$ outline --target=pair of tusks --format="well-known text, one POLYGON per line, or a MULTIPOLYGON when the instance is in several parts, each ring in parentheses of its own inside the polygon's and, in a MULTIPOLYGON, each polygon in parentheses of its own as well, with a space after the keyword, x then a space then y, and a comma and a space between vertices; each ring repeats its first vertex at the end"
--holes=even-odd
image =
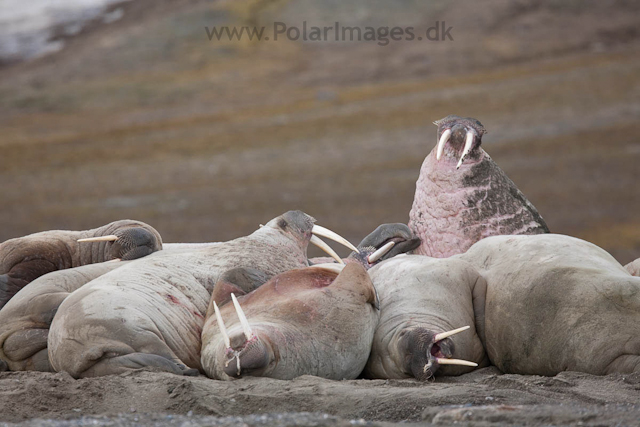
MULTIPOLYGON (((463 162, 465 158, 471 150, 473 143, 474 137, 474 133, 469 129, 466 134, 465 146, 462 154, 457 165, 456 169, 459 169, 463 162)), ((438 161, 439 161, 443 153, 445 145, 448 141, 451 135, 451 129, 446 129, 441 135, 440 140, 438 141, 436 157, 438 161)))
MULTIPOLYGON (((476 367, 479 365, 477 363, 469 361, 457 359, 441 358, 436 358, 437 363, 441 365, 458 365, 465 366, 476 367)), ((434 343, 435 343, 453 335, 457 334, 466 330, 470 328, 470 326, 466 326, 449 331, 440 333, 439 333, 434 336, 434 343)), ((427 366, 424 367, 427 368, 427 366)))
MULTIPOLYGON (((231 293, 232 301, 243 330, 243 332, 247 341, 254 337, 253 333, 246 317, 234 293, 231 293)), ((230 339, 223 321, 218 307, 214 299, 213 303, 215 314, 220 331, 223 336, 224 341, 226 348, 231 348, 230 339)))
MULTIPOLYGON (((326 252, 329 255, 340 264, 344 264, 341 258, 323 241, 316 236, 319 235, 328 238, 340 243, 358 253, 361 253, 357 248, 345 239, 336 233, 321 226, 314 225, 312 231, 313 235, 310 242, 326 252)), ((386 254, 395 246, 395 242, 390 241, 378 249, 367 257, 368 264, 373 264, 386 254)))
POLYGON ((322 226, 314 225, 311 231, 312 235, 310 242, 324 251, 340 264, 344 264, 344 263, 337 253, 326 243, 317 236, 321 236, 332 240, 358 253, 361 252, 356 247, 343 237, 336 233, 322 226))

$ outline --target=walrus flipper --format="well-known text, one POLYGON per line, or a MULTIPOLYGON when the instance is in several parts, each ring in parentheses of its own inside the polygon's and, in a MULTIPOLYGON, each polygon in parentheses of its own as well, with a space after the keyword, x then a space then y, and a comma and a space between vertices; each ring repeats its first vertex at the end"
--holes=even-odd
POLYGON ((81 378, 101 376, 115 374, 119 374, 130 371, 144 369, 171 373, 179 375, 195 376, 199 374, 198 370, 189 368, 182 364, 156 354, 140 353, 131 353, 125 355, 102 359, 81 374, 81 378))

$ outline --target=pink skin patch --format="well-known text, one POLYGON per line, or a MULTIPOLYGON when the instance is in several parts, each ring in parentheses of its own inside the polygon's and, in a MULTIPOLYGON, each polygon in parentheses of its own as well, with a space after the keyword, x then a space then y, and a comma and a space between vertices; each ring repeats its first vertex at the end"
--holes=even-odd
POLYGON ((484 150, 479 146, 484 129, 476 120, 449 116, 439 122, 438 139, 446 129, 453 129, 450 138, 444 146, 440 160, 436 158, 437 147, 426 157, 421 168, 408 225, 421 240, 421 244, 413 253, 439 258, 443 258, 464 252, 476 242, 486 237, 497 235, 538 234, 550 232, 535 208, 484 150), (460 165, 460 159, 464 151, 468 131, 474 135, 473 146, 460 165))

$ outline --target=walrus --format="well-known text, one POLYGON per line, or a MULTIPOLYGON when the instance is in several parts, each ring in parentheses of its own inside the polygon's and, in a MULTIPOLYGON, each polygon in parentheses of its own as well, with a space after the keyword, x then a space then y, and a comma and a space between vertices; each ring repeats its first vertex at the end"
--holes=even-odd
POLYGON ((438 142, 436 146, 425 159, 420 171, 408 225, 422 243, 413 253, 442 258, 465 252, 474 243, 486 237, 494 235, 540 234, 549 232, 547 225, 536 209, 502 170, 481 147, 481 140, 486 130, 478 120, 450 115, 436 122, 438 142))
POLYGON ((160 234, 152 227, 142 222, 130 220, 120 220, 95 229, 80 231, 68 231, 58 230, 41 232, 18 238, 8 240, 0 245, 0 309, 4 306, 19 290, 40 276, 54 271, 113 260, 131 260, 142 257, 162 249, 162 240, 160 234), (98 243, 83 243, 89 238, 98 243))
POLYGON ((563 235, 548 234, 532 236, 495 236, 478 242, 460 257, 474 266, 487 282, 485 313, 485 344, 488 355, 493 364, 506 373, 543 375, 552 376, 567 370, 583 372, 595 375, 640 372, 640 278, 633 276, 608 253, 597 246, 583 240, 563 235))
POLYGON ((209 315, 202 332, 202 365, 208 377, 225 380, 247 376, 261 376, 285 380, 304 375, 312 375, 336 380, 357 378, 366 363, 378 317, 376 291, 364 267, 357 262, 350 262, 345 265, 325 264, 289 271, 278 275, 248 294, 236 298, 234 293, 230 294, 232 301, 218 309, 218 302, 224 303, 228 298, 220 293, 211 300, 215 315, 209 315))
MULTIPOLYGON (((39 277, 20 290, 0 311, 0 370, 23 371, 29 370, 54 372, 49 362, 47 345, 50 326, 61 303, 73 292, 96 278, 127 264, 132 261, 122 261, 120 262, 106 262, 86 265, 52 272, 39 277)), ((173 251, 182 251, 195 248, 201 248, 210 244, 181 244, 169 243, 163 245, 162 251, 165 255, 173 251)))
POLYGON ((0 361, 4 362, 4 368, 13 371, 33 370, 38 371, 53 371, 48 358, 47 342, 50 325, 60 305, 71 293, 92 280, 100 276, 125 265, 131 261, 124 261, 120 263, 106 262, 81 266, 52 272, 38 278, 22 289, 0 311, 0 361))
MULTIPOLYGON (((319 234, 344 243, 344 239, 327 230, 315 225, 313 218, 300 211, 290 211, 274 219, 250 235, 226 242, 210 244, 199 249, 189 248, 182 251, 157 252, 101 276, 78 289, 61 304, 50 328, 48 347, 49 360, 54 370, 67 372, 75 378, 113 374, 141 368, 149 368, 179 374, 193 375, 203 370, 200 361, 200 336, 213 286, 223 273, 236 267, 248 267, 264 272, 267 278, 292 269, 308 266, 306 254, 307 244, 318 239, 311 234, 319 234)), ((262 283, 264 276, 255 279, 256 286, 262 283)))
POLYGON ((455 258, 440 259, 417 255, 400 255, 384 261, 369 270, 369 274, 379 294, 381 315, 374 335, 371 353, 364 372, 367 378, 390 379, 415 378, 419 380, 425 380, 435 375, 457 375, 468 372, 478 366, 487 366, 489 362, 484 347, 484 302, 486 283, 471 264, 455 258))

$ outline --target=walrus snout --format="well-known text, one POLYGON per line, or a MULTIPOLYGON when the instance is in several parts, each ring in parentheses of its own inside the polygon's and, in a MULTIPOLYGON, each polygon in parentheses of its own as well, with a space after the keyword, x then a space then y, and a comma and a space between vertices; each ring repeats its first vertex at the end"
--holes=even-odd
POLYGON ((112 242, 109 251, 111 260, 132 260, 141 258, 162 249, 162 241, 159 234, 144 227, 130 227, 119 230, 113 234, 79 239, 78 243, 105 242, 112 242))
POLYGON ((458 160, 456 168, 458 170, 466 159, 480 160, 482 153, 480 149, 482 136, 486 133, 486 130, 478 120, 471 118, 464 118, 454 115, 450 115, 442 119, 434 122, 438 127, 437 132, 438 142, 436 148, 436 158, 439 162, 443 157, 458 160))
POLYGON ((230 377, 239 378, 246 374, 249 375, 259 376, 262 371, 267 368, 270 362, 269 352, 264 342, 254 335, 249 341, 242 335, 238 335, 242 342, 240 349, 233 347, 235 337, 231 337, 232 349, 227 349, 227 360, 224 369, 225 374, 230 377))
POLYGON ((454 359, 452 357, 455 352, 455 347, 453 341, 448 337, 469 329, 469 325, 461 328, 445 332, 436 333, 424 327, 418 327, 401 334, 401 345, 406 346, 407 362, 406 369, 412 373, 414 377, 420 381, 425 381, 434 376, 441 365, 455 365, 477 367, 477 363, 464 360, 454 359))
POLYGON ((407 225, 399 223, 381 224, 371 233, 364 238, 358 246, 360 253, 352 253, 349 257, 357 260, 368 269, 381 262, 400 254, 407 253, 417 248, 421 242, 419 238, 411 231, 407 225))
POLYGON ((115 235, 119 238, 113 244, 111 248, 111 255, 114 259, 131 260, 146 256, 162 248, 162 243, 158 241, 158 237, 145 228, 134 227, 118 231, 115 235))

